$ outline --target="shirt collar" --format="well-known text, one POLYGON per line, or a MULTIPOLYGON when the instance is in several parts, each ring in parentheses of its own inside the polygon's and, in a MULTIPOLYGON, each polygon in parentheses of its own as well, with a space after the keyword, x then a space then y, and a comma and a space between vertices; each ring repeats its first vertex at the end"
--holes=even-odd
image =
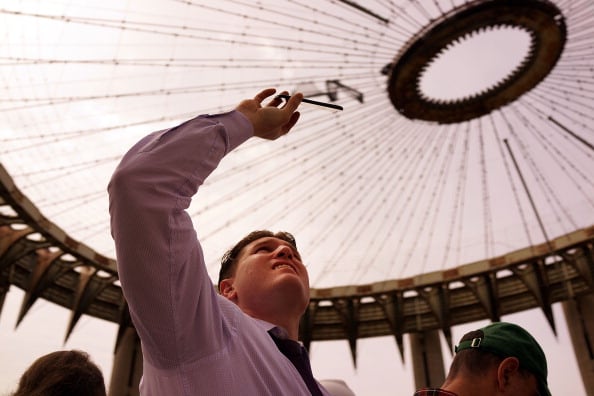
MULTIPOLYGON (((286 340, 284 339, 289 339, 289 335, 288 333, 283 327, 277 326, 268 322, 262 320, 256 319, 256 321, 258 321, 260 326, 265 330, 270 333, 273 334, 276 338, 286 340)), ((301 347, 304 344, 300 341, 296 341, 301 347)))
POLYGON ((281 327, 278 326, 267 321, 255 318, 252 318, 255 322, 258 325, 264 330, 268 332, 268 331, 272 331, 275 335, 276 336, 280 338, 288 338, 288 332, 281 327))

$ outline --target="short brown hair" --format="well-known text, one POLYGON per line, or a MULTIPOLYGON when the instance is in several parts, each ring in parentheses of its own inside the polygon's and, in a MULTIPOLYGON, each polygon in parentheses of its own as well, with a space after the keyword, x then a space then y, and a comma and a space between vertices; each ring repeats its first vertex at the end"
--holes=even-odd
POLYGON ((250 233, 243 238, 238 242, 222 256, 221 263, 217 285, 220 290, 220 283, 225 279, 230 278, 234 274, 238 257, 242 250, 250 243, 262 238, 268 237, 272 237, 280 239, 289 243, 297 250, 295 239, 293 235, 287 232, 282 231, 274 233, 274 232, 267 230, 258 230, 250 233))
POLYGON ((106 391, 103 375, 98 366, 93 363, 86 352, 76 350, 52 352, 39 358, 24 372, 19 381, 18 389, 12 396, 106 396, 106 391))

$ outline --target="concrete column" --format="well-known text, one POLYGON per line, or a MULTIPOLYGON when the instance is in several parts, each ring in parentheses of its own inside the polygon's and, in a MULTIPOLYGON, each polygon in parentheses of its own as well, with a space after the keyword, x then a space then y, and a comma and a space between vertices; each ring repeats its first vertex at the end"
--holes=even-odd
POLYGON ((445 372, 442 352, 439 334, 437 330, 414 333, 410 333, 409 338, 411 347, 412 359, 414 373, 415 385, 416 389, 427 387, 438 387, 442 385, 445 379, 445 372))
POLYGON ((125 331, 120 341, 120 344, 115 354, 108 394, 110 396, 139 396, 139 384, 142 374, 142 353, 139 338, 133 328, 128 327, 125 331))
POLYGON ((594 309, 594 295, 590 294, 585 296, 578 297, 572 300, 562 302, 562 306, 577 362, 587 396, 594 396, 594 309))

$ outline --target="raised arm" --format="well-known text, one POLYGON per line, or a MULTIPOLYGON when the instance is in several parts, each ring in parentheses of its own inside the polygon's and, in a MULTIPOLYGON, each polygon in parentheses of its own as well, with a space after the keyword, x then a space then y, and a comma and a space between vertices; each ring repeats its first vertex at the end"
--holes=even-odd
POLYGON ((186 211, 193 195, 226 154, 253 135, 268 139, 274 139, 288 132, 297 121, 299 114, 295 111, 302 97, 296 94, 283 108, 278 108, 281 100, 275 99, 266 107, 261 106, 262 101, 274 93, 274 88, 260 92, 254 99, 245 100, 237 106, 236 111, 212 116, 200 116, 171 129, 153 133, 139 141, 124 157, 113 175, 108 188, 110 199, 111 231, 115 242, 120 279, 133 321, 142 341, 145 358, 154 365, 160 367, 173 367, 191 359, 211 352, 220 347, 222 324, 216 302, 216 294, 205 269, 203 254, 190 218, 186 211))

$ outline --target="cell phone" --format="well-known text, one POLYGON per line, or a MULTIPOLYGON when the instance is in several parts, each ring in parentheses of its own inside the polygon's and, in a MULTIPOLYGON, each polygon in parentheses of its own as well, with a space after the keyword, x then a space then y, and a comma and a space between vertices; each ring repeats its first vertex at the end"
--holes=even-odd
MULTIPOLYGON (((339 105, 317 101, 305 98, 303 98, 302 102, 324 107, 343 111, 343 107, 339 105)), ((280 94, 275 97, 280 98, 287 100, 288 100, 292 97, 289 95, 284 94, 280 94)))

